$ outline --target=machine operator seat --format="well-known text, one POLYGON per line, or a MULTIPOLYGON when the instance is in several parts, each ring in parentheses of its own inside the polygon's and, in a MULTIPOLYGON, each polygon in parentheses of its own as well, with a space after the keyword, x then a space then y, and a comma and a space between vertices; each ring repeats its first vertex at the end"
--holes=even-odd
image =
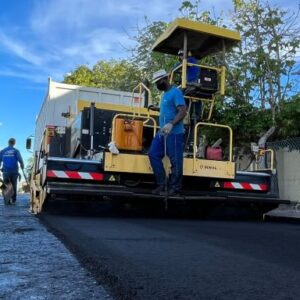
POLYGON ((184 96, 207 99, 212 99, 215 93, 218 92, 219 88, 218 77, 217 71, 213 69, 202 67, 201 68, 199 73, 199 77, 198 82, 193 82, 191 83, 187 82, 187 87, 183 90, 184 96))

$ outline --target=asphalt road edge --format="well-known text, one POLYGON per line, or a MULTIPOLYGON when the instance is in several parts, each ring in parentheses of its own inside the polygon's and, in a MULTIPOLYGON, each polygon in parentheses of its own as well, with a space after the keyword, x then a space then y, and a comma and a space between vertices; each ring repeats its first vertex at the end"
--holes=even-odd
POLYGON ((60 240, 70 252, 71 252, 81 265, 83 267, 90 272, 98 284, 102 286, 112 295, 113 299, 120 300, 137 300, 136 292, 127 287, 125 287, 117 276, 113 275, 109 272, 109 266, 105 265, 105 263, 100 263, 91 257, 87 257, 85 253, 81 250, 71 241, 67 237, 67 236, 55 228, 54 229, 48 221, 44 218, 42 214, 37 216, 41 223, 46 229, 60 240))

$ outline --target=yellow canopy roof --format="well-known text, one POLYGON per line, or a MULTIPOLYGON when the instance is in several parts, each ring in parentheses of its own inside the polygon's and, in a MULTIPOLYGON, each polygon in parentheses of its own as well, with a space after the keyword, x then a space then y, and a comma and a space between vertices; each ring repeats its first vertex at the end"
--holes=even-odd
POLYGON ((224 40, 225 48, 227 49, 236 45, 240 42, 241 38, 239 33, 228 29, 200 22, 197 22, 185 19, 177 19, 170 24, 162 35, 157 40, 151 49, 154 51, 170 54, 177 55, 179 49, 183 49, 184 33, 185 31, 187 35, 187 49, 192 52, 193 56, 199 59, 207 55, 222 51, 222 40, 224 40))

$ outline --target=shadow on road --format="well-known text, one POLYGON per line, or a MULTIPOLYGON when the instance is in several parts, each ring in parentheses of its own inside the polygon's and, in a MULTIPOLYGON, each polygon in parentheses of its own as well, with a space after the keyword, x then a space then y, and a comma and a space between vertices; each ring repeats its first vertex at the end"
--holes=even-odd
POLYGON ((264 213, 272 208, 271 207, 261 206, 252 204, 230 204, 216 203, 210 204, 206 203, 192 202, 187 203, 173 200, 168 202, 168 210, 165 209, 165 204, 161 201, 150 199, 144 199, 143 202, 135 200, 131 200, 118 198, 108 199, 100 201, 52 201, 45 204, 43 214, 92 217, 139 218, 161 218, 213 220, 261 220, 264 213))

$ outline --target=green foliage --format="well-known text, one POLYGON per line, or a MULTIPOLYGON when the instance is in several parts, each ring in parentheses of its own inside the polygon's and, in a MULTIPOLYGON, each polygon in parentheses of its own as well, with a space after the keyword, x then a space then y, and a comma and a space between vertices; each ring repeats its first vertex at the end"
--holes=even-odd
POLYGON ((65 75, 63 83, 72 84, 86 86, 94 86, 93 79, 93 73, 87 66, 81 65, 83 66, 78 66, 71 74, 65 75))
POLYGON ((278 130, 277 134, 278 138, 286 138, 300 136, 300 121, 299 123, 300 115, 300 94, 295 95, 290 101, 286 101, 280 104, 280 114, 278 114, 277 119, 278 130))
POLYGON ((190 20, 202 22, 218 26, 224 26, 223 21, 222 14, 221 12, 221 16, 212 16, 210 11, 207 10, 203 11, 200 10, 200 0, 197 0, 193 2, 189 1, 183 1, 180 8, 179 9, 180 14, 185 18, 190 20))
MULTIPOLYGON (((250 104, 235 106, 235 103, 231 102, 225 102, 224 105, 217 105, 213 120, 215 122, 228 125, 233 129, 235 145, 240 147, 249 146, 249 141, 257 142, 261 135, 269 129, 272 125, 272 112, 271 108, 263 110, 250 104)), ((285 101, 280 104, 280 111, 277 115, 276 120, 276 133, 270 138, 273 140, 277 140, 300 136, 300 124, 299 120, 300 116, 300 93, 290 99, 285 101)))
MULTIPOLYGON (((278 127, 276 138, 284 138, 300 134, 300 129, 298 124, 300 104, 299 95, 299 86, 292 75, 295 71, 295 57, 300 45, 299 30, 297 23, 298 12, 289 12, 270 5, 267 1, 259 0, 233 0, 234 10, 231 22, 232 26, 241 33, 242 42, 238 48, 228 51, 226 58, 227 76, 226 98, 217 101, 213 116, 213 121, 231 126, 233 130, 235 141, 239 145, 248 145, 250 141, 257 141, 263 132, 269 129, 274 123, 278 127)), ((140 82, 146 78, 151 79, 153 72, 162 68, 170 71, 177 61, 176 57, 151 51, 152 46, 169 24, 162 21, 151 21, 145 17, 145 26, 136 29, 136 34, 131 38, 137 43, 130 51, 130 58, 126 60, 101 60, 92 67, 84 66, 79 66, 64 78, 64 82, 73 84, 118 90, 130 91, 140 82)), ((192 20, 225 27, 222 15, 216 16, 209 11, 201 10, 200 0, 194 1, 183 1, 178 10, 179 16, 192 20)), ((221 59, 219 55, 202 59, 201 64, 214 65, 221 65, 221 59)), ((151 86, 154 98, 158 95, 158 91, 151 86)))
POLYGON ((249 146, 250 141, 256 142, 259 138, 263 132, 267 131, 270 127, 272 123, 271 114, 271 110, 263 111, 256 107, 250 104, 247 104, 236 106, 235 103, 229 102, 225 102, 223 106, 219 106, 214 116, 213 121, 221 124, 225 124, 231 127, 233 131, 234 137, 234 142, 235 146, 249 146))
POLYGON ((167 27, 168 23, 160 21, 150 22, 146 17, 145 19, 146 25, 141 28, 137 28, 137 32, 133 39, 136 43, 135 47, 131 49, 131 55, 130 61, 141 69, 143 73, 143 77, 150 79, 152 76, 153 72, 163 68, 167 70, 171 69, 177 61, 175 57, 173 56, 151 51, 151 47, 157 39, 164 31, 167 27))
POLYGON ((142 75, 141 70, 131 63, 125 60, 119 61, 100 61, 92 68, 93 74, 93 80, 96 87, 127 91, 132 91, 135 86, 140 82, 142 75))
POLYGON ((299 29, 295 22, 297 19, 299 11, 290 13, 275 7, 271 7, 267 1, 254 0, 244 1, 234 1, 235 11, 233 18, 233 23, 235 24, 236 30, 240 32, 243 40, 239 51, 233 52, 228 60, 230 68, 229 83, 231 85, 230 94, 233 100, 237 99, 239 102, 250 103, 264 110, 268 106, 271 108, 273 124, 276 122, 276 114, 279 111, 280 103, 286 101, 292 92, 295 85, 291 77, 296 65, 295 58, 296 52, 300 45, 299 29))
POLYGON ((66 83, 93 87, 110 89, 126 91, 132 91, 133 89, 138 83, 141 80, 142 74, 141 70, 131 63, 125 60, 117 61, 113 60, 107 61, 103 61, 103 60, 96 63, 91 70, 86 66, 80 66, 75 69, 71 74, 65 76, 64 83, 66 83))

